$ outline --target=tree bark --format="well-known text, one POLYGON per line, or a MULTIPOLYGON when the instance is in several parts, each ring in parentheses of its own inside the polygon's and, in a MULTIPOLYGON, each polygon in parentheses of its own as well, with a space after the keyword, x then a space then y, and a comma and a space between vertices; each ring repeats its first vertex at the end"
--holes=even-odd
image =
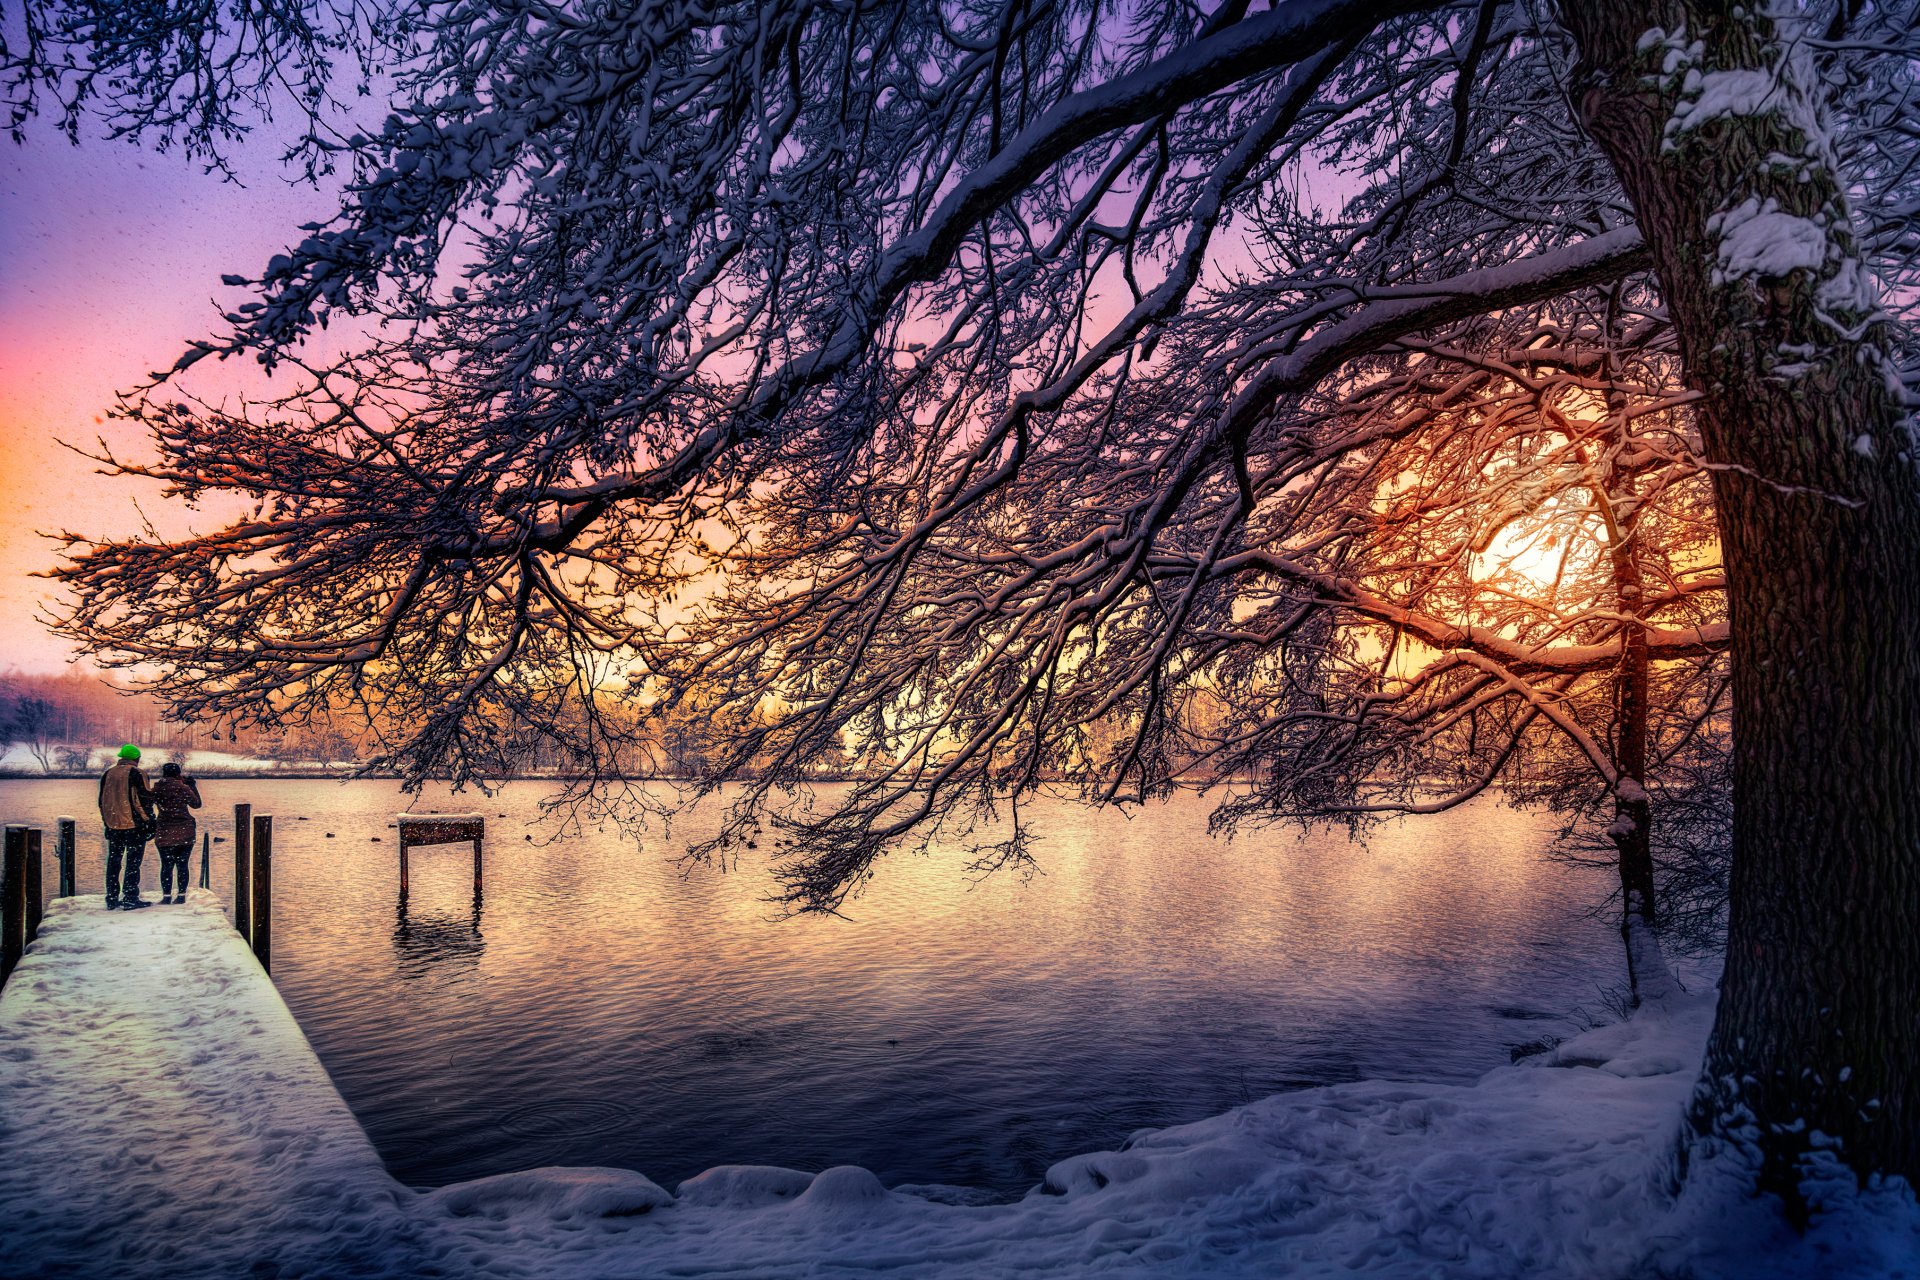
POLYGON ((1585 122, 1625 185, 1649 245, 1699 402, 1704 443, 1715 477, 1733 633, 1735 822, 1728 953, 1716 1022, 1691 1115, 1708 1145, 1732 1144, 1758 1155, 1761 1184, 1796 1204, 1801 1158, 1829 1146, 1861 1176, 1880 1171, 1920 1181, 1920 1021, 1914 999, 1920 988, 1920 490, 1913 438, 1890 361, 1889 332, 1855 242, 1812 71, 1763 6, 1688 0, 1581 0, 1562 9, 1582 52, 1573 87, 1585 122))

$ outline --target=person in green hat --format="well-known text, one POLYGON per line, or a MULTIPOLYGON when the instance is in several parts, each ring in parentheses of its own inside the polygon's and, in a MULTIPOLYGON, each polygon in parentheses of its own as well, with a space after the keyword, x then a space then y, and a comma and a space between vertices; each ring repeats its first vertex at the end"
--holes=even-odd
POLYGON ((140 870, 146 842, 153 831, 154 798, 143 775, 137 766, 142 753, 135 745, 122 745, 116 760, 99 781, 99 806, 108 845, 105 891, 107 908, 135 909, 151 905, 139 897, 140 870))

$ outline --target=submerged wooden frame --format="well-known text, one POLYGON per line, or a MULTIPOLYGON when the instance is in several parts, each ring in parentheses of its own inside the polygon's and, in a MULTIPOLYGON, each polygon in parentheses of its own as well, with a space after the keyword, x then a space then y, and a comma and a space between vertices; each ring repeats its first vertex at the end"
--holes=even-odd
POLYGON ((398 814, 397 819, 399 853, 400 891, 403 896, 409 891, 409 853, 412 847, 466 842, 471 841, 473 848, 474 891, 477 897, 482 889, 482 851, 486 821, 482 815, 398 814))

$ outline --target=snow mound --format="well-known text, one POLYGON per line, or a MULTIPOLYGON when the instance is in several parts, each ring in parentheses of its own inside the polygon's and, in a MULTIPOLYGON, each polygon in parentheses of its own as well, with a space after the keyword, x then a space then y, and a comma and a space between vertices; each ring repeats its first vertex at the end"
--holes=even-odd
POLYGON ((571 1219, 639 1216, 674 1201, 674 1197, 637 1172, 616 1168, 551 1166, 482 1178, 423 1193, 421 1204, 458 1218, 489 1217, 497 1220, 526 1214, 563 1222, 571 1219))
POLYGON ((893 1198, 873 1173, 860 1166, 835 1166, 824 1171, 812 1179, 811 1184, 794 1201, 795 1205, 814 1215, 836 1216, 850 1212, 860 1212, 881 1204, 893 1198))
MULTIPOLYGON (((1693 1043, 1692 1029, 1683 1018, 1679 1023, 1668 1018, 1668 1030, 1682 1032, 1677 1043, 1674 1035, 1650 1035, 1646 1024, 1661 1018, 1660 1011, 1650 1008, 1640 1019, 1601 1027, 1561 1042, 1545 1053, 1526 1060, 1530 1065, 1598 1069, 1620 1077, 1641 1077, 1691 1073, 1700 1056, 1693 1043)), ((1704 1030, 1699 1036, 1704 1044, 1704 1030)))
POLYGON ((790 1201, 808 1189, 816 1175, 773 1166, 725 1165, 712 1168, 681 1183, 677 1189, 676 1199, 682 1206, 702 1208, 749 1209, 790 1201))

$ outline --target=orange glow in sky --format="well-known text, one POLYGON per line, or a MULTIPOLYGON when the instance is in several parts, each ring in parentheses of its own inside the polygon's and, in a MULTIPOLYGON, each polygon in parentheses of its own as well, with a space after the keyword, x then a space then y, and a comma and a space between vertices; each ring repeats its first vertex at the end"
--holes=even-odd
POLYGON ((64 529, 96 536, 131 536, 142 528, 142 512, 161 532, 181 533, 195 513, 169 509, 156 486, 100 477, 93 463, 60 446, 61 441, 88 448, 102 435, 116 453, 141 456, 145 443, 139 431, 108 417, 117 392, 138 385, 151 370, 170 366, 189 340, 215 331, 221 304, 231 307, 238 291, 219 286, 222 272, 254 274, 295 236, 298 224, 330 212, 327 194, 287 183, 272 164, 278 149, 268 137, 235 156, 245 187, 222 181, 176 151, 164 155, 127 143, 85 139, 77 146, 41 126, 22 145, 0 140, 0 446, 0 617, 5 619, 0 668, 59 671, 73 656, 67 643, 47 634, 35 619, 52 585, 31 575, 56 563, 56 546, 39 535, 64 529))

